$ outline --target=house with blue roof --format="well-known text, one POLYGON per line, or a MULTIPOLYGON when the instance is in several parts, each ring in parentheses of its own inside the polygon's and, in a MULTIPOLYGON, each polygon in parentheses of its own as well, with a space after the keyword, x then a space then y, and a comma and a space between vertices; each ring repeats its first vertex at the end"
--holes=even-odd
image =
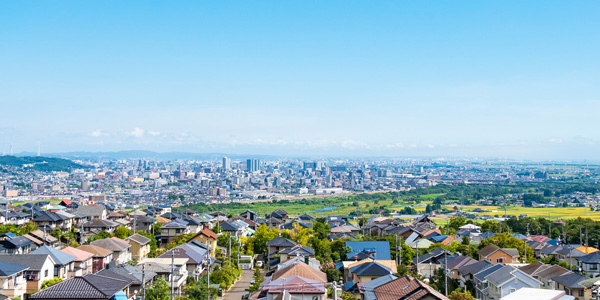
POLYGON ((367 256, 367 257, 355 259, 360 260, 369 257, 373 258, 377 260, 391 260, 390 246, 388 241, 346 241, 345 245, 351 249, 347 255, 347 259, 362 254, 367 256))
POLYGON ((31 253, 34 254, 47 254, 51 256, 55 264, 54 267, 54 277, 57 277, 65 279, 69 277, 69 272, 74 272, 75 268, 75 260, 78 258, 74 256, 46 245, 40 247, 31 253))
POLYGON ((22 300, 26 290, 26 280, 24 276, 24 272, 30 268, 23 265, 1 261, 0 262, 0 287, 2 287, 0 290, 0 294, 10 299, 17 297, 21 297, 22 300))

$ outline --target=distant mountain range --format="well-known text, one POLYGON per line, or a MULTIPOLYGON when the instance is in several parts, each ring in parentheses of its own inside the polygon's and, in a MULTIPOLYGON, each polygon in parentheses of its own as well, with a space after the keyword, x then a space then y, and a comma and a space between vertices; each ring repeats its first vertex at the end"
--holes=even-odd
POLYGON ((84 169, 88 167, 74 162, 70 160, 59 158, 52 157, 32 156, 0 156, 0 165, 7 166, 21 167, 30 168, 39 171, 69 171, 73 169, 84 169))
MULTIPOLYGON (((232 159, 246 159, 250 158, 265 159, 276 159, 276 156, 264 155, 243 155, 235 154, 213 153, 199 153, 177 152, 158 152, 139 150, 130 150, 128 151, 104 152, 87 152, 83 151, 59 153, 44 153, 43 155, 47 157, 65 158, 72 159, 112 159, 116 160, 123 159, 137 159, 160 160, 177 160, 181 159, 194 160, 202 160, 221 159, 226 156, 232 159)), ((31 157, 35 156, 35 153, 23 152, 15 155, 19 157, 26 156, 31 157)))

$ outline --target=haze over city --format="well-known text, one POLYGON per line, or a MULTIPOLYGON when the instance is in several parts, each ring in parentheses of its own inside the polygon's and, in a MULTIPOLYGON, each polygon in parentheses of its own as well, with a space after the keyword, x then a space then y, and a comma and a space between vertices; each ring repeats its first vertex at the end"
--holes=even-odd
POLYGON ((583 1, 574 6, 562 1, 434 3, 329 1, 325 2, 237 1, 227 3, 186 1, 174 3, 130 2, 0 2, 0 103, 3 112, 0 123, 3 153, 36 152, 40 143, 42 152, 145 150, 275 155, 503 157, 521 159, 553 159, 600 160, 599 120, 600 98, 598 91, 600 76, 597 1, 583 1))

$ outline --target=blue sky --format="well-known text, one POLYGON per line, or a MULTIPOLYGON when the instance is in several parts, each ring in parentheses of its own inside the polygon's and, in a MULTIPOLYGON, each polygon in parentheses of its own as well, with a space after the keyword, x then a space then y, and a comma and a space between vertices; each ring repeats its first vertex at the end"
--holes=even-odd
POLYGON ((600 109, 599 2, 529 1, 411 1, 76 1, 0 1, 0 137, 6 150, 11 140, 15 152, 35 151, 40 140, 43 152, 142 150, 292 155, 414 156, 418 155, 555 159, 600 159, 599 116, 600 109))

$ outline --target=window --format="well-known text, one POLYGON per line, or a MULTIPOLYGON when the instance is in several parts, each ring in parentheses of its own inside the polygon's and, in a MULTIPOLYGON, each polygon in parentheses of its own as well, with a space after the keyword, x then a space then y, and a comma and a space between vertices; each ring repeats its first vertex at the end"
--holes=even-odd
POLYGON ((503 263, 503 258, 497 258, 496 261, 496 263, 501 264, 503 263))
POLYGON ((45 270, 44 277, 48 277, 49 273, 49 270, 45 270))
POLYGON ((59 275, 59 267, 56 267, 55 265, 54 270, 54 277, 58 277, 59 275))
POLYGON ((585 290, 581 289, 579 291, 579 296, 584 296, 584 291, 585 290))
POLYGON ((597 270, 598 268, 598 264, 594 264, 596 263, 592 264, 589 264, 589 269, 592 270, 597 270))
POLYGON ((516 290, 517 289, 511 288, 510 291, 510 293, 514 293, 516 290))

